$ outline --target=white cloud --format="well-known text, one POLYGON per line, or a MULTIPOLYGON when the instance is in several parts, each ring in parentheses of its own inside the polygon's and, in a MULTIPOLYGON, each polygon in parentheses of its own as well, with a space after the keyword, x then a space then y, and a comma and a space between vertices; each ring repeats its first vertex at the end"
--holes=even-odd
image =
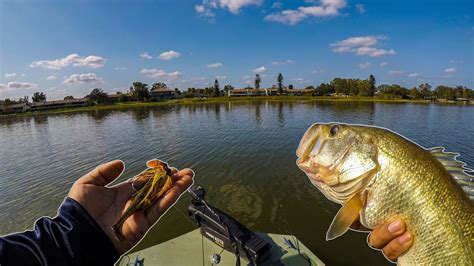
POLYGON ((227 76, 222 75, 218 75, 217 77, 216 75, 216 79, 227 79, 227 76))
POLYGON ((263 73, 268 69, 263 66, 258 68, 257 68, 253 70, 254 73, 259 74, 263 73))
POLYGON ((48 80, 55 80, 58 78, 54 75, 50 75, 52 76, 49 76, 45 79, 48 80))
POLYGON ((323 69, 316 69, 311 72, 314 74, 318 74, 323 73, 326 71, 323 69))
POLYGON ((391 70, 386 73, 391 76, 395 76, 404 74, 404 71, 398 70, 391 70))
POLYGON ((294 25, 309 17, 325 17, 336 16, 340 14, 340 9, 344 8, 347 4, 346 0, 320 0, 320 3, 318 5, 308 6, 302 6, 294 10, 285 10, 278 13, 273 13, 266 16, 265 20, 273 22, 276 22, 290 25, 294 25))
POLYGON ((13 81, 6 84, 0 84, 0 91, 6 91, 16 89, 30 89, 38 87, 36 86, 38 85, 34 83, 22 82, 13 81))
POLYGON ((410 73, 408 76, 413 78, 418 77, 421 75, 418 73, 410 73))
POLYGON ((41 67, 47 69, 59 70, 72 65, 72 66, 77 67, 98 68, 104 66, 107 60, 103 57, 92 55, 84 57, 74 53, 67 56, 63 58, 53 60, 49 60, 33 61, 30 65, 30 67, 41 67))
POLYGON ((16 73, 5 73, 4 76, 6 78, 11 78, 16 76, 18 74, 16 73))
MULTIPOLYGON (((202 5, 200 5, 205 7, 203 8, 214 9, 221 8, 226 9, 235 14, 239 13, 240 9, 244 7, 255 5, 256 6, 260 6, 263 2, 263 0, 203 0, 202 5)), ((202 7, 196 8, 196 5, 195 7, 196 11, 198 12, 202 10, 203 9, 202 7)))
POLYGON ((283 4, 280 2, 274 2, 271 7, 273 9, 278 9, 282 8, 283 4))
POLYGON ((386 39, 386 37, 380 36, 359 36, 357 37, 351 37, 335 43, 331 44, 331 46, 336 47, 353 47, 372 46, 378 44, 378 41, 386 39))
POLYGON ((204 5, 195 5, 195 10, 198 15, 205 18, 210 22, 214 22, 215 20, 215 14, 212 10, 212 9, 207 7, 204 5))
POLYGON ((387 55, 394 55, 395 53, 396 52, 392 49, 388 50, 375 48, 373 47, 360 47, 356 49, 355 54, 358 55, 367 55, 371 57, 381 57, 387 55))
POLYGON ((457 70, 456 69, 452 67, 450 68, 445 69, 445 72, 448 73, 453 73, 457 70))
POLYGON ((152 59, 152 56, 147 52, 142 52, 144 53, 140 53, 139 56, 145 59, 152 59))
POLYGON ((309 80, 304 80, 306 79, 299 77, 301 78, 296 78, 291 80, 298 83, 302 83, 309 82, 309 80))
POLYGON ((139 72, 149 78, 158 79, 162 78, 167 79, 177 78, 178 77, 182 75, 182 73, 178 71, 171 72, 167 72, 163 70, 159 69, 143 69, 139 72))
POLYGON ((181 55, 181 53, 171 50, 169 51, 167 51, 160 54, 159 58, 162 60, 169 60, 180 57, 181 55))
POLYGON ((213 64, 208 64, 207 67, 210 68, 218 68, 224 65, 221 63, 211 63, 213 64))
POLYGON ((358 65, 360 69, 365 69, 369 68, 372 64, 369 62, 363 62, 365 63, 361 63, 358 65))
POLYGON ((384 67, 388 65, 388 63, 384 61, 382 61, 382 63, 381 61, 379 65, 382 67, 384 67))
POLYGON ((356 8, 359 13, 362 14, 366 12, 365 6, 362 4, 356 4, 356 8))
POLYGON ((73 74, 66 78, 63 82, 65 84, 83 84, 87 83, 94 84, 99 84, 103 83, 103 79, 101 77, 97 77, 95 73, 88 73, 84 74, 73 74))
POLYGON ((388 55, 392 55, 396 54, 395 50, 391 49, 384 49, 372 47, 378 45, 380 40, 385 40, 388 38, 384 36, 371 36, 364 36, 352 37, 330 44, 333 52, 340 53, 351 53, 362 56, 365 55, 372 57, 380 57, 388 55))
POLYGON ((296 63, 292 60, 287 60, 283 61, 273 61, 272 64, 275 65, 285 65, 294 64, 296 63))
POLYGON ((121 71, 127 70, 127 67, 115 67, 114 70, 121 71))

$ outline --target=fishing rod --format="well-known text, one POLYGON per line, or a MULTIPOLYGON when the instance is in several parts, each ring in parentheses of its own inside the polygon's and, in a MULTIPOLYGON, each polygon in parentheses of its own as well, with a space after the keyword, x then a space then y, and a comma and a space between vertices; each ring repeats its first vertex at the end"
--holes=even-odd
POLYGON ((194 186, 187 190, 192 198, 191 203, 188 208, 188 214, 192 221, 200 228, 201 234, 215 243, 224 249, 236 255, 236 265, 240 265, 240 256, 245 257, 252 265, 256 265, 260 264, 271 257, 270 251, 271 245, 266 241, 233 218, 222 211, 210 205, 205 199, 205 190, 199 186, 194 186))

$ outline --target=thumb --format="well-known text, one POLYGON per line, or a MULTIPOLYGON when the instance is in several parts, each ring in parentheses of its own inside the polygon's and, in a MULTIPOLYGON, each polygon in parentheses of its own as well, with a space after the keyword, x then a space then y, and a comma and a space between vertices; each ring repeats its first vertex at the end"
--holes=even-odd
POLYGON ((104 186, 108 184, 120 176, 124 169, 124 163, 120 160, 116 160, 97 166, 95 169, 79 179, 77 182, 81 184, 92 184, 98 186, 104 186))

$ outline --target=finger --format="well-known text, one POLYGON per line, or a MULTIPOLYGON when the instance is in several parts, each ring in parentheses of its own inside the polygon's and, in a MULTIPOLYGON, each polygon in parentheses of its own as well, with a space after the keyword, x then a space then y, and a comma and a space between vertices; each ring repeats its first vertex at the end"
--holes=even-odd
POLYGON ((404 233, 406 228, 404 222, 400 220, 395 220, 383 225, 373 230, 369 235, 368 239, 368 243, 372 248, 380 249, 387 245, 390 241, 404 233))
POLYGON ((120 176, 124 169, 124 163, 120 160, 115 160, 98 166, 93 170, 79 179, 77 182, 83 184, 92 184, 98 186, 104 186, 108 184, 120 176))
MULTIPOLYGON (((114 187, 120 191, 119 195, 120 199, 124 200, 128 200, 130 196, 143 186, 146 183, 147 179, 137 178, 115 185, 117 186, 114 187)), ((182 176, 187 175, 192 177, 194 176, 194 172, 190 169, 184 169, 180 171, 178 171, 175 167, 174 169, 174 173, 170 176, 173 182, 174 183, 178 181, 181 177, 182 176)), ((173 173, 173 168, 172 171, 173 173)))
POLYGON ((369 232, 371 230, 367 228, 360 223, 359 219, 357 219, 350 227, 350 229, 357 231, 365 232, 369 232))
POLYGON ((172 206, 187 189, 192 185, 193 181, 192 176, 188 175, 182 175, 178 180, 174 182, 173 187, 168 191, 167 191, 163 197, 159 199, 156 205, 152 207, 147 217, 150 225, 154 224, 159 217, 168 210, 168 208, 172 206))
POLYGON ((171 175, 173 175, 178 172, 178 169, 174 167, 169 168, 171 169, 171 175))
POLYGON ((179 171, 177 171, 171 175, 171 180, 172 178, 173 183, 177 181, 183 176, 189 176, 193 178, 194 177, 194 173, 192 169, 187 168, 179 171))
POLYGON ((391 241, 383 248, 383 252, 386 258, 390 260, 391 261, 396 261, 398 257, 404 253, 410 248, 413 243, 413 238, 412 238, 410 233, 409 232, 405 232, 405 233, 395 239, 391 241))

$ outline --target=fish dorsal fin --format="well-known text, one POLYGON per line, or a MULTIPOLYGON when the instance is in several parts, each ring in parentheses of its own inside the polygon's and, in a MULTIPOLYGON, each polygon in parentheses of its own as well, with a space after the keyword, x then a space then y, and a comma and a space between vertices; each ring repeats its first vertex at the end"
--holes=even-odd
POLYGON ((326 240, 331 240, 336 238, 340 236, 346 232, 353 223, 355 221, 359 218, 359 212, 362 207, 362 202, 358 193, 351 198, 347 201, 343 205, 334 218, 327 232, 326 236, 326 240))
POLYGON ((474 176, 467 173, 466 171, 473 172, 474 170, 467 167, 466 163, 459 161, 456 159, 459 155, 458 153, 446 152, 443 147, 436 147, 428 150, 439 162, 441 162, 448 172, 452 175, 453 179, 457 182, 466 193, 472 202, 474 199, 474 176))

